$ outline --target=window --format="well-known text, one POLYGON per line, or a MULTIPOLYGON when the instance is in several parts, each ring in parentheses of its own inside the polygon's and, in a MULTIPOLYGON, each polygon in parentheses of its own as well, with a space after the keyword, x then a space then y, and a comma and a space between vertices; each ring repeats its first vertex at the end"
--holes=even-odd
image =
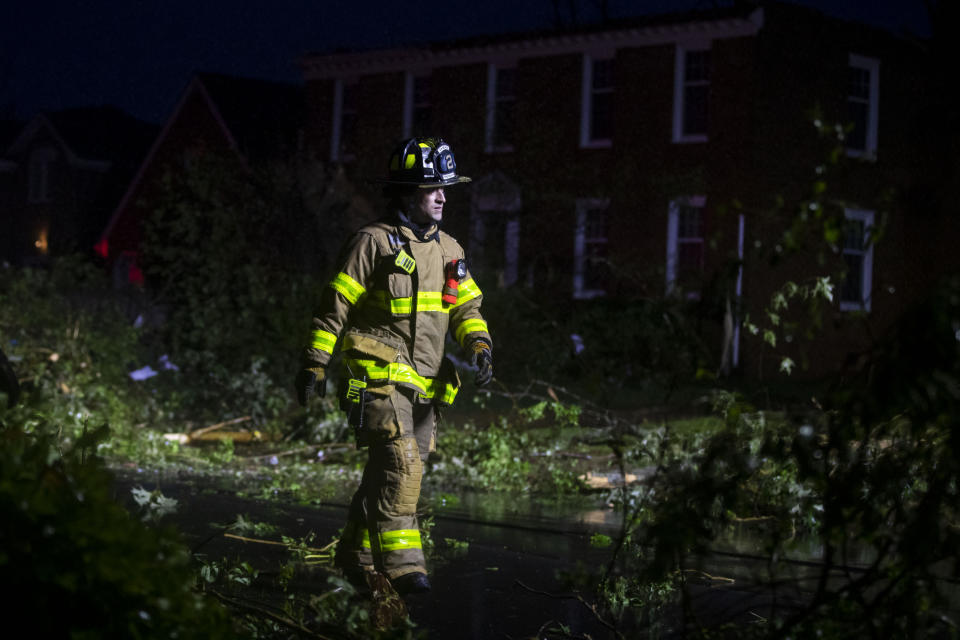
POLYGON ((612 145, 613 125, 614 60, 614 58, 596 59, 589 55, 584 55, 583 72, 581 122, 581 147, 607 147, 612 145))
POLYGON ((847 114, 848 124, 852 127, 846 138, 846 151, 848 156, 872 159, 876 157, 878 138, 879 78, 879 60, 851 54, 849 58, 847 90, 847 114))
POLYGON ((474 274, 482 274, 484 282, 492 281, 495 276, 498 286, 510 286, 517 282, 519 274, 520 232, 520 216, 522 209, 522 199, 519 187, 499 170, 475 180, 471 193, 469 252, 471 268, 474 274))
POLYGON ((680 291, 688 298, 694 299, 699 298, 699 286, 704 264, 704 212, 705 196, 694 196, 671 201, 669 210, 668 223, 666 270, 666 290, 668 295, 680 291))
POLYGON ((607 260, 608 236, 608 215, 609 201, 597 199, 579 199, 577 203, 575 233, 573 291, 574 298, 587 299, 605 295, 605 285, 609 277, 609 270, 607 260))
POLYGON ((490 65, 488 70, 486 138, 485 142, 487 151, 512 151, 514 140, 514 116, 516 101, 516 68, 490 65))
POLYGON ((678 46, 676 50, 675 72, 674 119, 673 142, 707 142, 708 126, 711 55, 709 48, 690 48, 678 46))
POLYGON ((496 275, 499 286, 509 287, 518 281, 520 222, 518 213, 513 211, 478 211, 473 213, 470 240, 470 259, 471 269, 475 274, 496 275))
POLYGON ((43 203, 51 201, 50 186, 50 176, 51 166, 56 157, 56 150, 49 148, 42 148, 31 151, 28 168, 28 203, 43 203))
POLYGON ((845 271, 840 293, 840 310, 855 310, 870 311, 870 306, 872 279, 873 247, 871 238, 874 221, 874 211, 845 209, 844 214, 845 221, 842 239, 842 249, 845 271))
POLYGON ((354 80, 336 79, 334 89, 333 122, 331 140, 331 160, 335 162, 346 162, 354 159, 356 142, 355 135, 357 116, 357 93, 358 83, 354 80))
POLYGON ((431 84, 429 75, 419 75, 407 74, 406 81, 403 120, 403 137, 420 136, 424 137, 433 135, 431 113, 431 84))

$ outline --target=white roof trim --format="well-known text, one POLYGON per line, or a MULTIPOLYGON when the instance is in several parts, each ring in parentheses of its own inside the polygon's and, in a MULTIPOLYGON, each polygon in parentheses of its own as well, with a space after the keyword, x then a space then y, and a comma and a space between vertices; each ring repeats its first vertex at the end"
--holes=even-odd
POLYGON ((756 35, 763 26, 764 18, 763 9, 757 8, 746 18, 729 18, 713 20, 699 20, 663 25, 575 34, 527 38, 484 45, 436 50, 425 48, 400 48, 341 54, 318 54, 305 56, 301 61, 305 80, 351 76, 373 73, 391 72, 488 62, 491 58, 506 56, 517 58, 546 57, 581 52, 599 48, 610 51, 620 48, 652 46, 681 42, 691 39, 705 40, 756 35))
POLYGON ((47 116, 41 113, 35 116, 24 128, 9 149, 8 155, 16 155, 25 152, 43 127, 48 129, 51 135, 64 154, 69 164, 74 165, 80 164, 81 160, 70 147, 47 116))
POLYGON ((49 118, 44 114, 38 114, 27 124, 10 147, 7 155, 16 155, 26 151, 39 133, 42 128, 47 128, 57 144, 60 148, 69 164, 82 169, 104 172, 109 170, 112 166, 112 162, 85 158, 78 156, 65 140, 49 118))

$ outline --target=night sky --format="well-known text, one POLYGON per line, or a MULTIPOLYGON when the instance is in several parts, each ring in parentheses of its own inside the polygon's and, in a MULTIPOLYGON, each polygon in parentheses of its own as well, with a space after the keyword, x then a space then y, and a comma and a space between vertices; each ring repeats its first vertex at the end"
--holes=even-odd
MULTIPOLYGON (((0 12, 0 118, 15 115, 25 120, 40 110, 107 104, 115 105, 145 120, 161 123, 169 114, 194 71, 206 71, 299 83, 302 77, 296 60, 306 52, 391 46, 476 35, 546 28, 554 24, 552 0, 449 0, 445 2, 297 0, 248 1, 226 0, 36 0, 5 3, 0 12)), ((862 21, 897 31, 926 35, 929 30, 921 0, 797 0, 832 15, 862 21)), ((713 6, 710 0, 608 0, 613 17, 713 6)), ((591 0, 579 0, 578 5, 591 6, 591 0)))

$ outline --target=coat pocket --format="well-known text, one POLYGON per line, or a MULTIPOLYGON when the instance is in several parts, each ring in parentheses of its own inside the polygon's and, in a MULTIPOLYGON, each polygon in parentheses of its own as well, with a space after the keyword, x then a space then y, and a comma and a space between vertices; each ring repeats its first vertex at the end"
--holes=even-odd
POLYGON ((350 330, 344 337, 342 351, 350 357, 362 359, 370 357, 388 363, 396 361, 400 350, 399 342, 382 337, 360 333, 350 330))
POLYGON ((387 285, 389 310, 392 316, 397 317, 407 317, 411 315, 413 308, 413 283, 411 275, 404 273, 389 273, 387 285))

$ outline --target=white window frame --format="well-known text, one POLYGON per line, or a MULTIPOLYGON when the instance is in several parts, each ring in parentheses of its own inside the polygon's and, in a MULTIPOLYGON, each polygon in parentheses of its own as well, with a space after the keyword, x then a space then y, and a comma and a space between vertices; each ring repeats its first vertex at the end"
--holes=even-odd
MULTIPOLYGON (((594 63, 598 61, 612 60, 616 57, 612 54, 584 53, 582 67, 581 108, 580 135, 580 148, 607 148, 612 147, 613 142, 611 138, 593 138, 591 128, 594 90, 592 85, 594 63)), ((615 86, 608 88, 604 92, 614 93, 615 86)))
POLYGON ((344 107, 344 95, 346 86, 349 85, 355 90, 358 84, 357 79, 337 78, 334 82, 333 111, 332 119, 331 136, 330 159, 333 162, 343 162, 355 159, 355 154, 351 153, 345 154, 341 152, 342 146, 344 107))
POLYGON ((29 203, 46 203, 51 202, 50 185, 50 167, 57 157, 57 151, 52 148, 45 147, 32 150, 30 154, 28 164, 28 189, 27 198, 29 203))
MULTIPOLYGON (((691 52, 710 51, 712 44, 708 41, 684 44, 678 42, 675 48, 675 66, 673 112, 673 126, 672 139, 673 143, 702 143, 708 141, 708 135, 704 133, 688 134, 684 131, 685 88, 688 84, 686 77, 686 55, 691 52)), ((710 85, 710 80, 702 84, 710 85)))
POLYGON ((402 137, 407 138, 412 135, 413 117, 414 111, 417 105, 414 104, 415 90, 415 84, 417 79, 424 78, 429 78, 431 75, 430 71, 420 72, 412 72, 408 71, 405 75, 404 95, 402 121, 402 137))
MULTIPOLYGON (((677 278, 677 268, 680 239, 679 234, 679 222, 680 208, 684 206, 696 208, 703 211, 705 207, 706 197, 701 195, 676 198, 670 201, 668 210, 665 277, 666 295, 672 295, 676 292, 677 278)), ((699 291, 687 291, 684 296, 688 299, 699 299, 700 295, 699 291)), ((701 237, 700 242, 705 247, 705 238, 701 237)))
POLYGON ((576 217, 574 245, 573 294, 574 299, 590 299, 606 295, 606 291, 602 289, 586 289, 584 281, 584 276, 587 266, 586 246, 588 242, 609 244, 609 238, 598 239, 594 238, 587 238, 586 232, 587 228, 587 217, 591 211, 602 210, 608 215, 610 200, 601 198, 578 198, 576 202, 576 217))
MULTIPOLYGON (((857 149, 846 147, 845 151, 848 157, 860 158, 868 160, 876 160, 878 147, 879 99, 879 81, 880 63, 879 59, 851 53, 849 55, 848 67, 864 70, 869 74, 870 81, 867 115, 868 120, 865 134, 865 149, 857 149)), ((847 101, 855 100, 862 101, 847 95, 847 101)))
MULTIPOLYGON (((840 283, 840 290, 838 295, 840 311, 871 311, 873 261, 874 253, 874 247, 872 239, 875 216, 875 212, 871 210, 844 208, 844 219, 863 222, 864 229, 864 240, 865 248, 861 251, 856 251, 856 255, 862 255, 863 259, 861 266, 861 301, 850 301, 842 299, 842 292, 843 283, 840 283)), ((842 254, 853 253, 855 252, 841 245, 839 249, 842 254)))
MULTIPOLYGON (((503 101, 498 98, 498 73, 502 70, 512 70, 516 72, 517 64, 502 64, 488 63, 486 106, 485 139, 485 149, 486 153, 501 152, 510 152, 514 150, 513 144, 495 146, 496 118, 496 107, 498 102, 503 101)), ((516 93, 512 98, 516 105, 516 93)))

